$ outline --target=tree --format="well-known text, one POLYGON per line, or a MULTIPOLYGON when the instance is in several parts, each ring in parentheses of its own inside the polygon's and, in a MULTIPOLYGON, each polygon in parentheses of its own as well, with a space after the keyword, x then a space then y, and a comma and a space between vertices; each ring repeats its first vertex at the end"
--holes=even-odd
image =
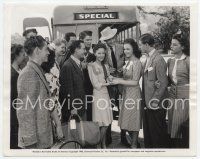
POLYGON ((179 31, 177 30, 181 30, 182 33, 185 38, 189 38, 190 32, 190 12, 189 7, 184 6, 182 7, 154 7, 154 8, 156 11, 147 11, 149 9, 146 7, 142 7, 138 6, 138 8, 142 16, 149 15, 155 16, 159 16, 159 20, 156 22, 154 23, 158 26, 152 31, 152 33, 154 36, 158 47, 162 48, 165 53, 170 49, 170 45, 171 41, 173 35, 179 31))

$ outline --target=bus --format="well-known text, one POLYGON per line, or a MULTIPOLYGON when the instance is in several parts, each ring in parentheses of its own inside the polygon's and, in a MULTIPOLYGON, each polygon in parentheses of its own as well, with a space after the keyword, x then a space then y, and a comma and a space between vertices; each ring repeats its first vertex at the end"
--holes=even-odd
POLYGON ((54 10, 53 16, 51 20, 53 33, 53 38, 55 39, 59 37, 64 37, 65 33, 70 32, 74 32, 77 36, 78 38, 79 33, 85 30, 89 30, 92 31, 93 35, 92 39, 93 39, 92 43, 95 44, 97 43, 100 37, 100 32, 109 25, 111 28, 115 28, 118 30, 117 35, 117 39, 119 43, 123 43, 123 41, 127 38, 134 38, 137 42, 139 39, 140 33, 138 17, 137 16, 137 11, 136 7, 132 6, 76 6, 57 6, 54 10))
MULTIPOLYGON (((138 11, 136 6, 69 6, 63 5, 61 6, 56 6, 53 11, 53 15, 51 19, 51 25, 45 18, 39 17, 31 17, 24 19, 23 26, 24 26, 24 30, 29 27, 35 28, 38 27, 46 27, 47 32, 49 32, 49 42, 50 42, 57 38, 63 38, 67 32, 74 32, 78 38, 79 37, 79 33, 85 30, 89 30, 92 31, 92 44, 98 43, 100 36, 101 31, 108 26, 112 28, 116 28, 118 30, 117 35, 117 42, 122 44, 126 38, 132 38, 138 42, 141 34, 140 28, 140 24, 138 11)), ((162 55, 166 61, 173 55, 167 54, 162 54, 162 55)))
POLYGON ((26 31, 24 30, 31 28, 35 28, 38 32, 39 30, 40 35, 42 35, 43 37, 43 34, 46 36, 44 36, 45 38, 47 41, 51 41, 53 40, 52 35, 51 28, 49 23, 47 19, 42 17, 27 17, 29 18, 24 18, 23 23, 23 31, 26 31), (46 33, 45 35, 44 33, 46 33))

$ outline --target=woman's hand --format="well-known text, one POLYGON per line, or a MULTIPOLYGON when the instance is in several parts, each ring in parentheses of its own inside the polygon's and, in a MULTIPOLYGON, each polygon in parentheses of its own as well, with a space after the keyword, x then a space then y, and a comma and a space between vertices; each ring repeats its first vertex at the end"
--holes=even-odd
POLYGON ((109 86, 110 84, 110 82, 105 82, 107 83, 103 83, 102 86, 109 86))
POLYGON ((114 77, 110 75, 107 79, 109 81, 107 82, 112 82, 114 78, 114 77))
POLYGON ((114 68, 110 67, 109 69, 110 73, 113 73, 117 70, 114 68))
POLYGON ((113 81, 111 83, 112 85, 116 85, 119 84, 120 80, 119 82, 119 78, 113 78, 113 81))

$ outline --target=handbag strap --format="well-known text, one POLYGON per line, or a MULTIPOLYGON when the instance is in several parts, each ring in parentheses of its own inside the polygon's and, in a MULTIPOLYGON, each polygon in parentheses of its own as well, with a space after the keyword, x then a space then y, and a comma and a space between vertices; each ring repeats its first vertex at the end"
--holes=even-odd
POLYGON ((73 118, 71 117, 77 116, 80 122, 81 121, 82 121, 81 117, 77 114, 71 114, 69 118, 68 122, 73 118))
MULTIPOLYGON (((85 145, 85 137, 83 125, 83 122, 81 118, 78 114, 71 114, 69 118, 69 122, 68 120, 69 123, 70 121, 71 120, 73 116, 77 116, 79 118, 80 124, 80 128, 81 134, 80 135, 82 142, 83 145, 85 145)), ((70 129, 68 126, 68 134, 70 134, 70 129)))

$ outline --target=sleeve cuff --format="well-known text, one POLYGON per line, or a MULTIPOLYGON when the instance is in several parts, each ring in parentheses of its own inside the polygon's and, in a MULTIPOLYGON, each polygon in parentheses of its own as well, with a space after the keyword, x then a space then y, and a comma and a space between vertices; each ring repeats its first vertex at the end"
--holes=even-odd
POLYGON ((21 137, 21 139, 20 139, 23 146, 29 146, 34 144, 38 142, 37 141, 36 135, 30 135, 32 136, 21 137))

